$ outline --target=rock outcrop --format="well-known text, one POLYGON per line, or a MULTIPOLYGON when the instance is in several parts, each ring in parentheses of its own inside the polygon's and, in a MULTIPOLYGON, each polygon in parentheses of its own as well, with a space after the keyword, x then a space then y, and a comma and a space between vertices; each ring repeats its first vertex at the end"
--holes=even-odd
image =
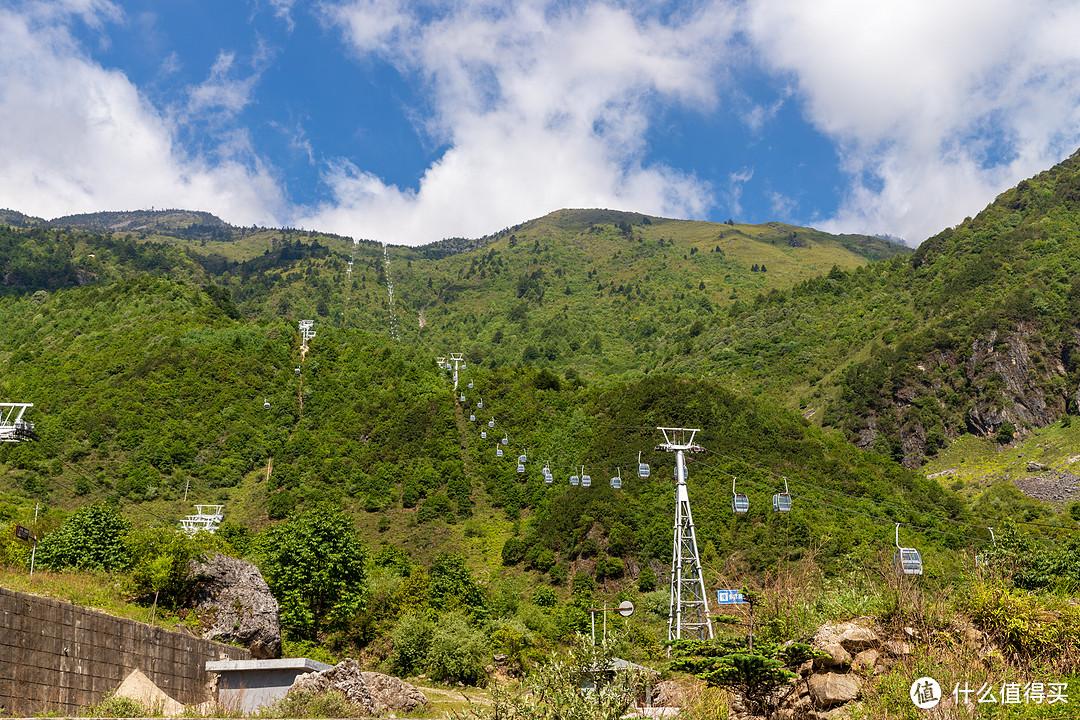
POLYGON ((328 670, 300 675, 289 690, 289 694, 310 692, 317 693, 338 691, 368 715, 382 714, 387 712, 406 713, 429 703, 427 697, 415 687, 395 677, 373 672, 364 672, 356 659, 346 659, 328 670))
POLYGON ((195 600, 195 608, 204 628, 202 638, 244 644, 257 659, 278 658, 281 650, 281 628, 278 604, 257 567, 248 562, 219 553, 210 553, 205 562, 193 564, 191 574, 199 579, 195 600))

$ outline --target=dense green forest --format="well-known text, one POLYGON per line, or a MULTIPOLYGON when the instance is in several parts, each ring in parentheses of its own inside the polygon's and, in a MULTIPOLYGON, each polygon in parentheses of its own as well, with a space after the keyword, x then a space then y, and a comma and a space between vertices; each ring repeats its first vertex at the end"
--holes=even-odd
MULTIPOLYGON (((0 524, 30 523, 41 536, 63 538, 65 521, 79 508, 109 508, 140 532, 171 528, 198 503, 225 503, 227 520, 218 544, 259 560, 271 575, 282 526, 351 533, 364 549, 347 552, 368 592, 321 629, 318 613, 292 611, 294 640, 364 648, 393 628, 396 646, 375 651, 408 670, 407 637, 432 637, 438 612, 474 629, 494 617, 514 618, 551 641, 584 627, 593 597, 648 597, 663 610, 671 546, 673 456, 658 450, 658 426, 701 428, 695 439, 707 452, 689 457, 690 491, 701 552, 712 579, 769 578, 778 568, 810 557, 830 577, 889 561, 897 528, 924 552, 928 578, 947 579, 990 542, 989 526, 1059 540, 1077 532, 1077 506, 1039 504, 1005 483, 966 497, 913 469, 962 432, 1001 437, 1006 423, 1019 435, 1075 412, 1077 373, 1078 162, 1076 157, 1002 195, 979 216, 932 238, 913 254, 875 237, 838 236, 780 224, 693 223, 611 211, 563 211, 475 240, 453 239, 422 248, 403 248, 295 229, 233 228, 202 212, 119 213, 44 222, 6 211, 0 230, 0 397, 30 403, 40 442, 0 446, 0 524), (774 513, 770 499, 786 485, 796 500, 792 513, 774 513), (462 352, 459 386, 434 359, 462 352), (312 318, 318 335, 303 349, 296 322, 312 318), (750 498, 748 515, 731 513, 732 487, 750 498), (652 468, 647 480, 637 477, 638 456, 652 468), (593 477, 589 488, 568 481, 584 473, 593 477)), ((25 554, 10 537, 0 547, 3 562, 21 563, 25 554)), ((123 567, 141 562, 133 549, 123 567)))

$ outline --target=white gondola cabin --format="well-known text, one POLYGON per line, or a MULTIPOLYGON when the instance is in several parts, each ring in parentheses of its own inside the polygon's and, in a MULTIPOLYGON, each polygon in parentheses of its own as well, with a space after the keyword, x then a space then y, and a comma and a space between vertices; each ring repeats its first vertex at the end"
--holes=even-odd
POLYGON ((621 489, 621 483, 622 485, 621 476, 621 469, 617 467, 617 476, 610 478, 610 485, 612 489, 621 489))
POLYGON ((519 464, 523 464, 527 462, 526 455, 527 454, 523 454, 518 456, 518 462, 519 464))
POLYGON ((497 449, 496 456, 498 457, 502 457, 503 455, 503 451, 501 447, 497 445, 497 449))
POLYGON ((469 390, 474 388, 474 383, 470 381, 467 386, 469 390))
POLYGON ((466 398, 464 394, 461 394, 460 396, 460 400, 458 400, 462 403, 464 403, 466 402, 466 398))
POLYGON ((480 409, 484 408, 483 407, 483 404, 482 399, 480 399, 477 404, 477 408, 480 409))
POLYGON ((494 428, 495 424, 494 418, 490 418, 492 419, 488 422, 488 427, 490 428, 494 428))
POLYGON ((649 478, 650 474, 650 466, 646 463, 641 462, 641 452, 639 452, 638 459, 638 475, 640 479, 645 479, 649 478))
POLYGON ((263 406, 265 410, 269 410, 271 406, 267 398, 264 397, 264 401, 263 406))
POLYGON ((500 441, 503 446, 508 446, 508 438, 509 437, 504 434, 504 438, 500 441))
POLYGON ((578 486, 580 482, 580 478, 576 475, 572 475, 569 480, 570 485, 573 486, 578 486))
POLYGON ((487 437, 486 431, 482 430, 481 433, 481 437, 482 439, 486 439, 487 437))
POLYGON ((785 484, 785 489, 783 493, 773 494, 773 507, 775 512, 785 513, 790 512, 792 505, 792 501, 791 496, 788 490, 787 480, 785 476, 784 480, 785 484))
POLYGON ((739 515, 746 514, 749 509, 749 503, 747 495, 736 492, 736 480, 738 479, 733 477, 733 494, 731 506, 734 514, 739 515))
POLYGON ((518 463, 517 468, 517 472, 520 474, 525 472, 525 468, 524 464, 518 463))
POLYGON ((904 575, 923 575, 923 564, 921 555, 917 549, 913 548, 901 547, 899 544, 898 534, 900 525, 898 522, 895 528, 895 540, 896 550, 894 554, 894 566, 897 572, 904 575))
POLYGON ((474 422, 476 421, 476 417, 475 414, 470 414, 470 422, 474 422))

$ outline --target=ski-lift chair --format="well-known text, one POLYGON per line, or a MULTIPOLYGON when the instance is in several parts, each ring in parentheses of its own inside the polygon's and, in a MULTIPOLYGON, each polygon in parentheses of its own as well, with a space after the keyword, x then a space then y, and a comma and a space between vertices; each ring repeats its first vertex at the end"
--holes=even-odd
POLYGON ((899 544, 898 535, 900 523, 897 523, 895 527, 895 540, 896 550, 894 554, 894 566, 898 573, 905 575, 923 575, 923 564, 921 556, 918 550, 914 548, 901 547, 899 544))
POLYGON ((638 475, 640 479, 645 479, 649 478, 650 474, 650 466, 646 463, 641 462, 641 452, 639 452, 638 459, 638 475))
POLYGON ((784 476, 785 488, 783 493, 773 494, 773 507, 775 512, 785 513, 790 512, 792 505, 792 499, 788 489, 787 480, 784 476))
POLYGON ((735 515, 742 515, 747 513, 749 509, 749 503, 747 495, 736 492, 736 482, 737 478, 733 477, 733 485, 732 510, 735 515))
POLYGON ((621 483, 622 485, 621 476, 621 468, 617 468, 617 476, 610 478, 610 485, 612 489, 621 489, 621 483))

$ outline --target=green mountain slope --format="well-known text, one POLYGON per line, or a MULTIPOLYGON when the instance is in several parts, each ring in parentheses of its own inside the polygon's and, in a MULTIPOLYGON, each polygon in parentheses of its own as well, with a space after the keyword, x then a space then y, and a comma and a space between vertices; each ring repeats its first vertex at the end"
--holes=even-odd
POLYGON ((850 439, 916 465, 951 439, 965 433, 989 435, 1011 426, 1021 433, 1053 423, 1066 412, 1075 412, 1080 377, 1077 373, 1080 248, 1080 204, 1080 156, 1076 156, 1002 194, 979 215, 926 241, 910 258, 897 258, 850 272, 838 270, 731 310, 730 320, 705 333, 702 342, 721 371, 741 385, 786 395, 788 405, 812 412, 825 424, 844 429, 850 439))

